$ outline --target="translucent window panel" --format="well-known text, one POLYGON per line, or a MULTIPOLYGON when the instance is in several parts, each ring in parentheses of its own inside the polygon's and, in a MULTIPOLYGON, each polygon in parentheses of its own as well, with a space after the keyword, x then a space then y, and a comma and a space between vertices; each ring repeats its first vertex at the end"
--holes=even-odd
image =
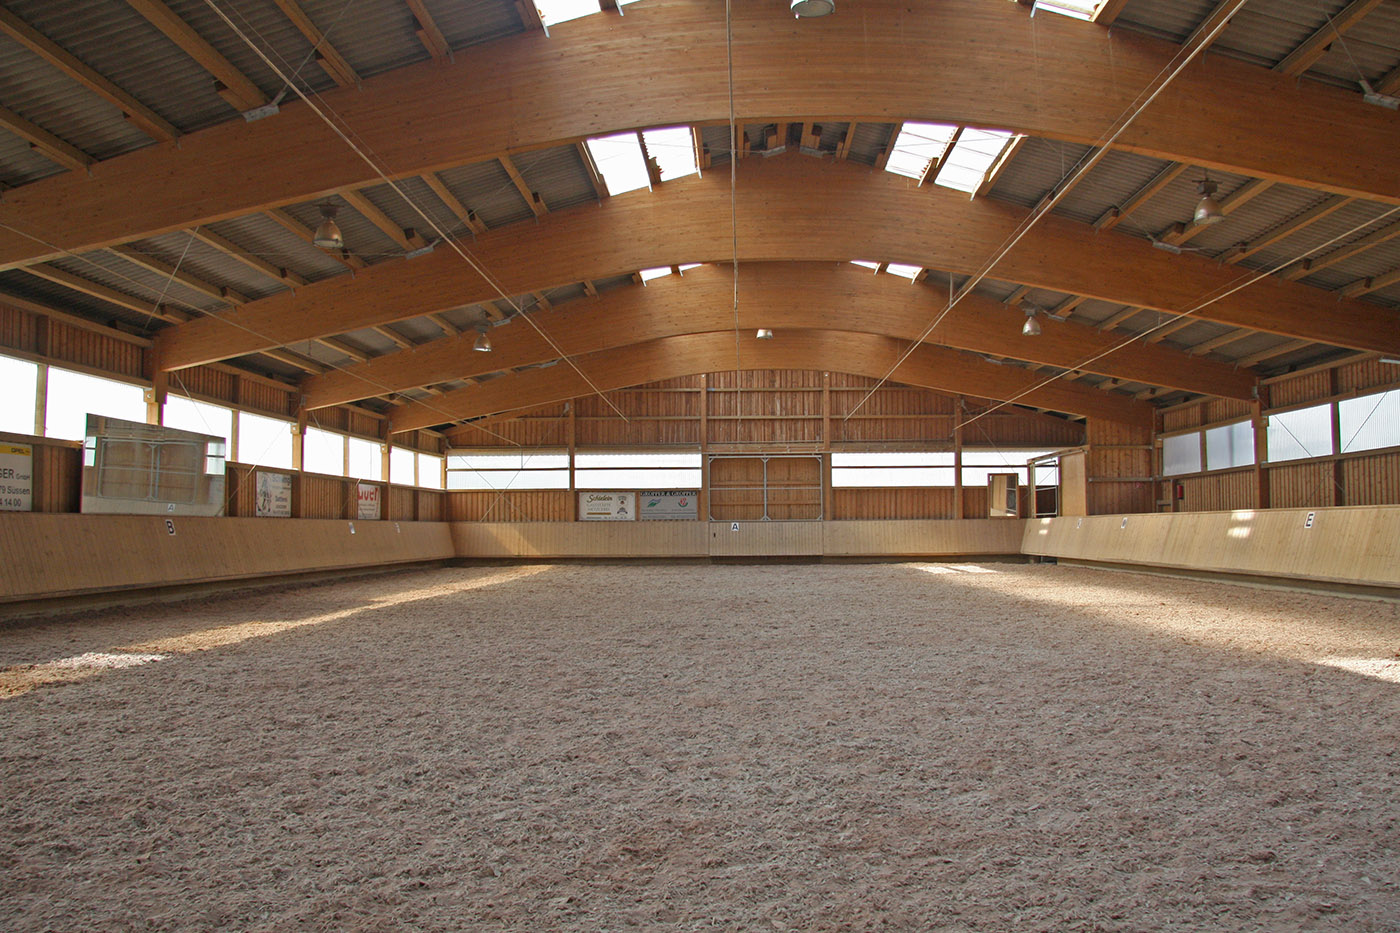
POLYGON ((550 26, 595 13, 600 12, 601 8, 597 0, 525 0, 534 3, 545 26, 550 26))
POLYGON ((653 279, 666 276, 671 274, 671 268, 667 266, 639 270, 639 276, 642 280, 643 284, 653 279))
POLYGON ((1038 13, 1044 11, 1052 12, 1086 21, 1092 19, 1095 9, 1101 0, 1035 0, 1033 7, 1033 12, 1038 13))
POLYGON ((348 465, 347 476, 372 481, 382 480, 382 454, 380 445, 376 442, 353 437, 347 439, 348 465))
POLYGON ((699 469, 701 465, 701 456, 699 452, 635 453, 614 453, 578 452, 575 456, 575 469, 615 469, 631 467, 672 468, 699 469))
POLYGON ((836 452, 832 454, 832 467, 886 467, 909 466, 951 466, 954 462, 954 454, 950 452, 836 452))
POLYGON ((231 438, 234 412, 226 407, 192 400, 182 396, 168 396, 163 411, 163 423, 167 427, 221 437, 227 446, 231 438))
POLYGON ((1163 475, 1175 475, 1200 472, 1202 468, 1199 431, 1186 434, 1163 437, 1163 475))
POLYGON ((702 485, 701 469, 601 469, 576 471, 576 487, 582 489, 694 489, 702 485))
POLYGON ((495 490, 569 489, 569 471, 565 470, 493 470, 489 471, 475 470, 449 470, 447 476, 447 488, 453 490, 495 490))
MULTIPOLYGON (((1060 480, 1058 464, 1037 464, 1035 471, 1035 479, 1037 486, 1057 486, 1060 480)), ((1026 482, 1029 483, 1029 474, 1026 482)))
POLYGON ((1018 478, 1018 482, 1022 485, 1029 483, 1027 467, 1023 466, 979 466, 969 467, 965 466, 963 472, 963 486, 985 486, 992 474, 1015 474, 1018 478))
POLYGON ((448 454, 447 470, 562 469, 568 470, 569 462, 567 452, 549 451, 523 451, 509 454, 461 452, 448 454))
POLYGON ((35 428, 35 410, 37 386, 37 364, 23 360, 0 356, 0 411, 0 431, 32 435, 35 428))
POLYGON ((662 182, 697 173, 694 140, 689 127, 673 127, 642 131, 647 153, 658 161, 662 182))
POLYGON ((246 412, 239 412, 239 448, 235 456, 236 461, 245 464, 291 469, 292 465, 293 440, 292 432, 293 423, 246 412))
POLYGON ((1216 470, 1252 465, 1255 461, 1254 454, 1254 434, 1252 422, 1244 421, 1208 429, 1205 432, 1207 469, 1216 470))
POLYGON ((1012 134, 1005 131, 966 128, 939 170, 935 183, 939 185, 970 193, 975 191, 985 177, 986 173, 1005 147, 1012 134))
POLYGON ((1268 448, 1267 457, 1268 462, 1277 462, 1330 455, 1334 452, 1332 448, 1332 406, 1327 404, 1308 408, 1270 414, 1268 418, 1267 439, 1268 448))
POLYGON ((144 391, 139 387, 102 378, 50 367, 49 371, 46 416, 46 436, 81 441, 86 434, 86 417, 89 413, 113 417, 139 423, 146 422, 146 409, 144 391))
POLYGON ((886 271, 891 274, 908 279, 913 281, 922 270, 922 266, 893 263, 889 263, 886 267, 886 271))
POLYGON ((852 260, 851 263, 868 269, 875 270, 879 268, 879 263, 877 262, 866 260, 852 260))
POLYGON ((832 467, 832 486, 837 487, 949 487, 954 485, 955 470, 951 467, 892 466, 888 467, 832 467))
POLYGON ((1344 400, 1338 403, 1340 433, 1343 452, 1359 451, 1396 446, 1400 446, 1400 390, 1389 390, 1385 392, 1344 400))
POLYGON ((608 136, 588 139, 586 144, 599 172, 604 177, 610 196, 651 186, 640 144, 634 131, 608 136))
POLYGON ((308 427, 305 435, 303 453, 303 469, 309 472, 341 476, 345 475, 345 436, 313 427, 308 427))
POLYGON ((395 484, 412 486, 417 484, 415 475, 417 460, 415 452, 404 448, 392 447, 390 453, 390 481, 395 484))
POLYGON ((418 486, 440 490, 443 485, 442 473, 443 469, 443 458, 428 454, 418 453, 418 486))
POLYGON ((905 122, 902 127, 886 163, 886 170, 897 174, 916 179, 922 178, 930 162, 941 157, 957 127, 952 125, 905 122))

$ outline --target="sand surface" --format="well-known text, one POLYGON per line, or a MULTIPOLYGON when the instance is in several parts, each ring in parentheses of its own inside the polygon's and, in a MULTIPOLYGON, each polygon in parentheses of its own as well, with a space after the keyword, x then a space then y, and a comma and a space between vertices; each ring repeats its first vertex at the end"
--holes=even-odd
POLYGON ((0 930, 1012 930, 1018 931, 1400 930, 1400 605, 1046 565, 908 563, 816 566, 583 565, 451 568, 97 613, 0 629, 0 930))

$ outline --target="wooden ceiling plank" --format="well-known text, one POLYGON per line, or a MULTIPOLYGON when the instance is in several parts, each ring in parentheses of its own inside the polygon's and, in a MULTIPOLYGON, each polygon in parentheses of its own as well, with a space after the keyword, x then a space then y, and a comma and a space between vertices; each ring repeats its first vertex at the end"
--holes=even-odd
POLYGON ((78 59, 7 9, 0 7, 0 30, 61 71, 69 77, 122 111, 132 123, 152 138, 161 141, 173 141, 181 135, 175 127, 102 75, 78 59))
POLYGON ((532 190, 525 181, 509 155, 500 155, 499 161, 507 173, 511 181, 532 212, 538 217, 548 213, 548 209, 538 193, 532 190))
POLYGON ((359 85, 360 77, 349 63, 332 45, 295 0, 273 0, 277 6, 312 45, 315 50, 316 61, 329 76, 341 87, 350 87, 359 85))
POLYGON ((352 208, 392 240, 405 251, 410 251, 424 247, 428 244, 416 231, 399 226, 396 222, 358 190, 348 189, 338 193, 352 208))
POLYGON ((1325 54, 1337 40, 1377 7, 1383 0, 1355 0, 1329 18, 1327 22, 1274 67, 1275 71, 1286 75, 1295 76, 1303 74, 1325 54))
POLYGON ((306 279, 293 271, 273 264, 249 252, 204 226, 187 231, 190 235, 249 267, 267 276, 294 288, 307 285, 306 279))
POLYGON ((17 135, 27 141, 31 147, 50 160, 70 170, 83 172, 97 160, 71 144, 5 107, 0 107, 0 127, 17 135))
MULTIPOLYGON (((940 188, 914 189, 905 179, 849 163, 832 163, 790 155, 746 163, 738 172, 740 239, 740 260, 804 260, 841 262, 864 255, 918 256, 923 266, 966 273, 1015 230, 1026 210, 940 188), (774 215, 775 203, 789 206, 774 215)), ((509 225, 479 237, 472 248, 484 267, 496 270, 508 295, 678 262, 716 262, 731 257, 729 177, 713 174, 668 183, 665 197, 614 198, 548 215, 533 224, 509 225)), ((350 277, 334 277, 296 292, 268 297, 229 314, 242 326, 197 321, 165 337, 172 345, 166 359, 175 368, 249 352, 265 339, 276 345, 495 299, 495 291, 456 255, 441 250, 409 264, 384 262, 350 277)), ((1238 271, 1198 256, 1166 254, 1137 237, 1096 234, 1091 226, 1051 215, 1043 218, 999 264, 997 277, 1040 289, 1173 313, 1196 307, 1199 297, 1236 282, 1238 271)), ((1363 350, 1400 353, 1400 333, 1375 325, 1377 307, 1269 276, 1199 310, 1201 319, 1363 350)))
POLYGON ((415 21, 415 34, 434 60, 441 60, 447 58, 452 50, 422 0, 404 0, 405 5, 410 9, 415 21))
MULTIPOLYGON (((859 268, 792 263, 747 263, 741 269, 752 311, 741 311, 741 331, 760 324, 776 328, 857 330, 909 340, 917 338, 926 326, 931 299, 943 295, 938 284, 911 285, 895 277, 872 276, 859 268), (863 308, 856 324, 842 309, 853 306, 863 308)), ((556 306, 546 326, 555 345, 571 355, 615 348, 642 341, 733 326, 732 311, 722 298, 732 289, 732 270, 719 267, 704 267, 688 272, 685 279, 655 279, 644 288, 614 289, 595 301, 573 301, 556 306), (608 326, 598 327, 601 314, 608 326)), ((409 351, 381 356, 356 372, 334 373, 303 385, 308 407, 317 408, 353 400, 374 387, 396 390, 544 362, 556 353, 534 330, 516 327, 494 332, 495 352, 486 357, 465 352, 465 344, 455 340, 433 340, 409 351)), ((1041 336, 1032 340, 1020 334, 1021 315, 990 298, 971 295, 946 317, 928 341, 951 347, 1067 368, 1078 366, 1086 355, 1119 347, 1121 336, 1097 333, 1092 327, 1065 323, 1047 324, 1041 336)), ((1087 366, 1088 371, 1213 395, 1248 398, 1253 390, 1253 375, 1219 364, 1192 360, 1174 349, 1128 345, 1087 366)))
POLYGON ((225 58, 187 23, 159 0, 127 0, 128 4, 215 78, 219 85, 218 94, 239 112, 247 111, 268 103, 268 99, 256 84, 225 58))

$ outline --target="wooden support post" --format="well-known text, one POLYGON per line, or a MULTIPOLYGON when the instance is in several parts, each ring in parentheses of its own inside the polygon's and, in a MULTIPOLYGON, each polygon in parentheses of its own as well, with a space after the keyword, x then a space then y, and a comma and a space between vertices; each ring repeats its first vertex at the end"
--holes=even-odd
POLYGON ((963 431, 961 425, 961 419, 965 411, 964 397, 956 396, 954 400, 954 420, 953 443, 955 480, 954 487, 954 518, 960 520, 964 518, 962 454, 963 440, 963 431))
POLYGON ((48 364, 40 363, 37 367, 36 389, 34 411, 34 434, 41 437, 46 436, 46 426, 47 392, 49 369, 48 364))
POLYGON ((576 467, 575 463, 577 444, 577 423, 576 408, 578 399, 569 402, 567 428, 567 441, 569 480, 569 492, 572 506, 575 510, 575 520, 578 520, 577 509, 576 467))
POLYGON ((1255 504, 1258 509, 1271 508, 1270 475, 1265 458, 1267 454, 1267 425, 1264 411, 1268 402, 1268 387, 1261 385, 1259 389, 1259 396, 1252 404, 1252 422, 1254 438, 1254 455, 1255 504))
POLYGON ((831 408, 831 372, 823 372, 822 401, 821 485, 821 513, 824 520, 833 520, 835 517, 833 513, 834 498, 832 488, 832 446, 831 429, 832 425, 831 408))
POLYGON ((1332 367, 1328 372, 1331 417, 1332 437, 1331 450, 1334 457, 1330 465, 1330 491, 1329 496, 1330 504, 1334 506, 1343 506, 1347 504, 1348 495, 1345 486, 1344 460, 1340 456, 1343 447, 1337 398, 1341 391, 1338 367, 1332 367))
POLYGON ((709 515, 710 469, 707 455, 709 444, 709 427, 708 423, 709 403, 708 375, 703 373, 700 377, 699 434, 699 441, 702 471, 700 496, 697 505, 698 518, 703 521, 708 521, 709 515))

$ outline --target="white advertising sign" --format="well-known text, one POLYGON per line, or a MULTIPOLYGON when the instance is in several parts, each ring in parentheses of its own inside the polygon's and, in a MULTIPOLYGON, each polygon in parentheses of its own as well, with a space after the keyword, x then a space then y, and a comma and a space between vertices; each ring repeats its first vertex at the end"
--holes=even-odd
POLYGON ((7 443, 0 443, 0 511, 31 511, 33 487, 32 446, 7 443))
POLYGON ((631 492, 590 492, 579 492, 579 519, 586 521, 631 521, 636 519, 636 494, 631 492))
POLYGON ((359 520, 378 520, 380 516, 380 487, 376 485, 358 484, 358 509, 357 516, 359 520))
POLYGON ((638 493, 639 501, 638 520, 692 520, 698 517, 698 492, 694 490, 674 490, 670 491, 645 491, 638 493))
POLYGON ((257 475, 257 488, 256 517, 291 517, 291 477, 287 474, 260 472, 257 475))

